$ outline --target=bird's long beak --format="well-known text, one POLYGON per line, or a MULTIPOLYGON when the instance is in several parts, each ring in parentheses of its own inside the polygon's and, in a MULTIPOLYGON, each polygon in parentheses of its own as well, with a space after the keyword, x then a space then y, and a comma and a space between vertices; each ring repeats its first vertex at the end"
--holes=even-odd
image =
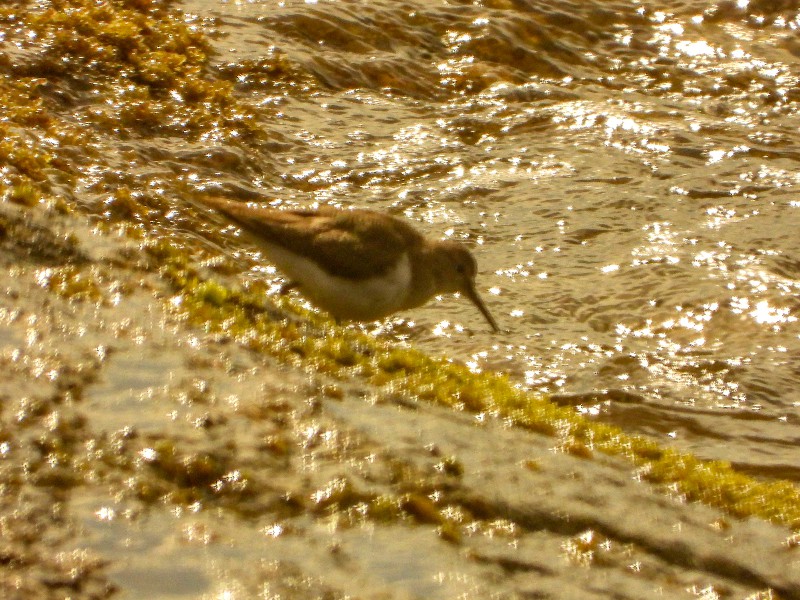
POLYGON ((474 283, 470 282, 466 287, 465 293, 469 299, 473 302, 483 315, 491 326, 496 334, 501 331, 499 327, 475 288, 474 283))

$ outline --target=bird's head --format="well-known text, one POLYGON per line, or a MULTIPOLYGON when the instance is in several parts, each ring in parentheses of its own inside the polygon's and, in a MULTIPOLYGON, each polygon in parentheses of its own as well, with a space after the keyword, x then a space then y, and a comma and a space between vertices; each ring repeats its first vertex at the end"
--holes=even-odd
POLYGON ((467 247, 457 241, 440 241, 433 256, 433 271, 436 282, 436 288, 439 293, 462 293, 473 302, 496 332, 500 331, 499 327, 482 300, 475 287, 475 280, 477 273, 477 264, 475 258, 467 247))

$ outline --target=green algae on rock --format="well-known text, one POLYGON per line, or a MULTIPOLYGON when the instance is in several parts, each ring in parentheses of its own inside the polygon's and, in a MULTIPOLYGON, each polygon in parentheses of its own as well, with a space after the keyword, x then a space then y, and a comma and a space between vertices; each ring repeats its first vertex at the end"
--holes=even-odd
MULTIPOLYGON (((690 454, 660 447, 655 441, 627 434, 617 427, 591 421, 568 408, 558 406, 539 396, 523 391, 500 373, 473 373, 465 366, 432 357, 411 348, 401 348, 371 336, 313 318, 301 329, 295 323, 250 316, 241 306, 256 305, 264 300, 238 291, 228 290, 218 282, 193 281, 182 290, 184 301, 177 304, 178 310, 210 332, 227 334, 260 352, 265 352, 280 359, 313 366, 315 371, 341 378, 361 377, 377 386, 388 386, 402 380, 402 389, 413 397, 475 413, 488 413, 505 419, 517 426, 557 437, 559 447, 571 454, 591 459, 593 450, 625 457, 637 465, 640 476, 651 483, 675 488, 684 498, 714 506, 741 518, 755 516, 794 527, 800 527, 800 491, 788 481, 758 481, 733 469, 730 464, 719 461, 703 461, 690 454)), ((308 312, 293 307, 295 314, 303 315, 308 312)))

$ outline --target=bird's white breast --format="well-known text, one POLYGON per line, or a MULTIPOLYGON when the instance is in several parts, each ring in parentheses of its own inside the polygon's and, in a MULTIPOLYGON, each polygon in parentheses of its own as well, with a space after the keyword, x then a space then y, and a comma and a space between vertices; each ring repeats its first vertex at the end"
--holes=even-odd
POLYGON ((370 278, 356 280, 330 274, 312 260, 289 251, 282 247, 262 242, 260 246, 264 249, 266 257, 299 286, 304 295, 316 305, 338 318, 349 320, 368 321, 380 319, 403 308, 412 280, 412 271, 408 255, 404 254, 394 267, 382 275, 370 278))

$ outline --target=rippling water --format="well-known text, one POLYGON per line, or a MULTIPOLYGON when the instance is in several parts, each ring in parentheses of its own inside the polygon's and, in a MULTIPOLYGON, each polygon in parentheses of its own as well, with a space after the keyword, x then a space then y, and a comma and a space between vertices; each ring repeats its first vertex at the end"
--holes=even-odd
POLYGON ((468 302, 447 299, 394 321, 387 333, 463 359, 477 369, 502 369, 531 389, 546 391, 588 413, 708 457, 726 459, 757 474, 799 479, 800 329, 797 321, 800 291, 798 80, 798 8, 796 2, 525 2, 336 2, 191 0, 186 8, 216 25, 216 67, 271 112, 265 154, 239 158, 231 168, 197 167, 195 148, 178 149, 176 161, 184 161, 196 187, 265 196, 289 204, 323 203, 384 209, 418 222, 428 234, 466 239, 475 244, 481 270, 479 283, 507 334, 494 337, 468 302))

